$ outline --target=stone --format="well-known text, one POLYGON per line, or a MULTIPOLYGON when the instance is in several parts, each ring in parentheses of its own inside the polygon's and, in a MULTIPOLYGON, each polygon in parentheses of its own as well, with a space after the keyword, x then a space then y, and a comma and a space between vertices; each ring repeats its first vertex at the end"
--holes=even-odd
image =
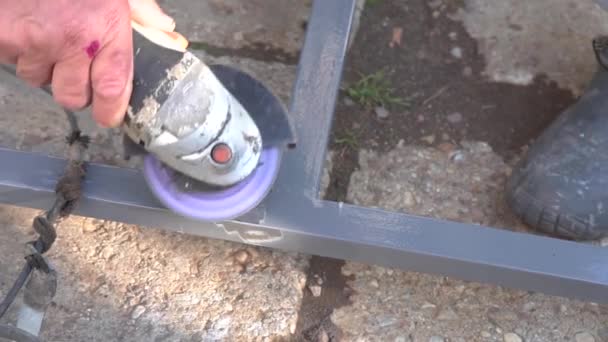
POLYGON ((405 191, 403 194, 403 201, 404 206, 409 207, 416 205, 416 201, 415 197, 413 193, 409 191, 405 191))
POLYGON ((575 342, 595 342, 595 338, 591 333, 587 332, 580 332, 575 334, 575 342))
POLYGON ((330 339, 328 333, 324 330, 326 329, 321 329, 319 333, 318 342, 330 342, 330 339))
POLYGON ((449 143, 442 143, 437 146, 437 147, 439 150, 445 153, 449 153, 455 150, 456 147, 453 144, 449 143))
POLYGON ((448 115, 447 116, 448 123, 449 122, 453 124, 460 123, 463 119, 463 118, 462 114, 458 112, 455 112, 448 115))
POLYGON ((504 342, 523 342, 522 338, 518 335, 510 332, 511 333, 506 333, 503 337, 504 342))
POLYGON ((450 308, 446 308, 439 312, 438 316, 437 317, 438 320, 454 320, 458 319, 458 315, 450 308))
POLYGON ((473 71, 471 67, 469 66, 465 66, 467 67, 464 67, 462 72, 463 76, 467 77, 471 77, 473 75, 473 71))
POLYGON ((249 254, 244 250, 239 250, 239 251, 235 253, 234 257, 237 263, 238 262, 240 264, 246 264, 249 259, 249 254))
POLYGON ((309 285, 308 287, 314 297, 318 297, 321 296, 322 291, 322 287, 318 285, 309 285))
POLYGON ((135 320, 136 319, 138 319, 144 312, 145 314, 146 308, 142 305, 137 305, 133 310, 131 314, 131 318, 135 320))
POLYGON ((421 138, 421 140, 429 144, 433 144, 434 143, 436 138, 435 135, 429 135, 421 138))
POLYGON ((432 309, 436 308, 436 305, 428 302, 426 302, 420 307, 423 309, 432 309))
POLYGON ((83 233, 92 233, 97 231, 102 226, 100 225, 95 223, 88 220, 83 223, 82 228, 83 233))
POLYGON ((385 108, 380 106, 375 108, 375 112, 377 117, 381 119, 383 119, 388 118, 390 114, 388 110, 385 108))
POLYGON ((462 48, 458 47, 453 47, 450 51, 451 55, 455 58, 460 59, 463 57, 463 52, 462 48))
POLYGON ((445 342, 445 339, 443 337, 439 336, 432 336, 429 340, 429 342, 445 342))

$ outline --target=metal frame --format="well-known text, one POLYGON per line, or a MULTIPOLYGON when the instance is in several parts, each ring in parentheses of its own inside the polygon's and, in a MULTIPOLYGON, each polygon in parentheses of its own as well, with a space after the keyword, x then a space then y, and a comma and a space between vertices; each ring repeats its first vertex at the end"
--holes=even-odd
MULTIPOLYGON (((333 202, 319 199, 319 186, 354 13, 356 0, 315 0, 293 90, 291 112, 298 138, 298 146, 295 150, 286 152, 278 178, 273 190, 258 208, 238 220, 214 224, 196 221, 175 215, 164 208, 148 189, 141 171, 97 164, 89 165, 82 200, 74 214, 160 228, 190 234, 379 265, 538 292, 600 303, 608 303, 608 249, 586 244, 474 225, 464 224, 333 202)), ((54 199, 54 188, 65 167, 66 159, 0 148, 0 202, 37 209, 48 208, 54 199)))

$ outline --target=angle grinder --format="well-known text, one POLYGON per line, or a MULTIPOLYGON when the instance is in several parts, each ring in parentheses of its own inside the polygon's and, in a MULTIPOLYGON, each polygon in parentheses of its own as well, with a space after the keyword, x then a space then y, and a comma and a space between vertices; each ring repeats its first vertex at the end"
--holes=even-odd
POLYGON ((208 65, 188 50, 186 39, 169 39, 170 34, 143 27, 133 22, 134 75, 132 95, 122 127, 125 134, 124 144, 126 155, 145 154, 143 173, 152 192, 169 209, 179 214, 204 221, 219 221, 237 218, 257 206, 269 192, 278 172, 282 154, 285 149, 295 147, 295 135, 286 110, 279 99, 260 82, 250 75, 227 65, 208 65))

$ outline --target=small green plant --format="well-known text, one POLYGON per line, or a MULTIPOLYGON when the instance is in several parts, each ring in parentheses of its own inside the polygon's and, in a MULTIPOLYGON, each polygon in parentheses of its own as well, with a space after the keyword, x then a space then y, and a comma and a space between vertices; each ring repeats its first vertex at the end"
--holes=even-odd
POLYGON ((376 106, 397 105, 406 106, 407 104, 405 100, 397 96, 393 96, 393 90, 390 86, 389 82, 386 78, 383 70, 381 70, 363 77, 346 90, 349 97, 354 101, 368 108, 376 106))
POLYGON ((342 136, 338 137, 335 139, 335 143, 342 146, 352 148, 354 149, 358 147, 358 143, 356 135, 352 132, 350 131, 346 131, 342 136))

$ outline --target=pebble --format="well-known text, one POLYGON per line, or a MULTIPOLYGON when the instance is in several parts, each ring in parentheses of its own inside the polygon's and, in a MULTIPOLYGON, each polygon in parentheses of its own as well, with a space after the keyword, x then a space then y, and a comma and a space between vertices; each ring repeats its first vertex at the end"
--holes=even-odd
POLYGON ((83 233, 91 233, 97 231, 100 227, 101 226, 92 222, 86 222, 82 225, 82 229, 83 233))
POLYGON ((440 143, 437 148, 441 151, 445 153, 449 153, 455 150, 456 147, 453 144, 449 143, 440 143))
POLYGON ((323 329, 320 330, 318 340, 320 342, 328 342, 330 341, 328 333, 323 329))
POLYGON ((465 157, 462 151, 453 151, 450 155, 450 160, 454 162, 460 162, 464 161, 465 157))
POLYGON ((234 32, 233 39, 236 41, 243 41, 244 39, 244 37, 243 32, 239 31, 235 33, 234 32))
POLYGON ((403 194, 403 204, 407 207, 411 207, 415 205, 416 204, 416 200, 412 192, 408 191, 405 191, 403 194))
POLYGON ((482 337, 485 338, 490 338, 492 336, 489 332, 485 331, 482 331, 481 334, 482 337))
POLYGON ((448 35, 451 40, 456 40, 457 38, 457 33, 455 32, 450 32, 448 35))
POLYGON ((318 297, 321 296, 322 291, 322 287, 318 285, 309 285, 308 287, 314 297, 318 297))
POLYGON ((387 118, 390 114, 386 108, 380 106, 375 108, 375 112, 377 116, 377 117, 382 119, 387 118))
POLYGON ((534 310, 536 306, 537 305, 533 302, 528 302, 524 304, 523 309, 524 311, 529 312, 534 310))
POLYGON ((578 342, 595 342, 595 339, 593 335, 588 332, 580 332, 575 335, 575 341, 578 342))
POLYGON ((504 342, 523 342, 522 338, 516 334, 514 333, 507 333, 503 336, 504 342))
POLYGON ((373 279, 369 282, 370 286, 371 286, 375 288, 378 288, 379 286, 379 284, 377 280, 375 279, 373 279))
POLYGON ((355 102, 349 97, 345 97, 343 101, 346 106, 354 106, 355 104, 355 102))
POLYGON ((451 123, 453 123, 453 124, 461 122, 463 119, 463 118, 462 114, 458 112, 453 112, 455 113, 452 113, 447 116, 447 120, 451 123))
POLYGON ((472 68, 469 66, 467 66, 463 69, 462 74, 463 72, 463 76, 468 77, 472 76, 473 72, 472 68))
POLYGON ((463 57, 463 53, 462 48, 458 47, 453 47, 450 52, 452 56, 458 59, 461 59, 463 57))
POLYGON ((443 337, 437 336, 432 336, 429 340, 429 342, 445 342, 445 339, 443 337))
POLYGON ((133 310, 131 315, 132 319, 136 319, 140 317, 146 310, 144 306, 140 305, 137 305, 133 310))
POLYGON ((428 143, 429 144, 433 144, 435 140, 435 135, 428 135, 430 136, 425 136, 421 138, 421 140, 428 143))
POLYGON ((114 255, 114 251, 112 246, 106 246, 102 253, 102 257, 105 259, 109 259, 114 255))
POLYGON ((458 319, 458 315, 451 309, 448 308, 443 310, 438 314, 437 319, 440 320, 446 321, 447 320, 453 320, 458 319))
POLYGON ((245 264, 248 260, 249 258, 249 254, 244 250, 239 250, 239 251, 235 253, 234 257, 236 261, 240 264, 245 264))

